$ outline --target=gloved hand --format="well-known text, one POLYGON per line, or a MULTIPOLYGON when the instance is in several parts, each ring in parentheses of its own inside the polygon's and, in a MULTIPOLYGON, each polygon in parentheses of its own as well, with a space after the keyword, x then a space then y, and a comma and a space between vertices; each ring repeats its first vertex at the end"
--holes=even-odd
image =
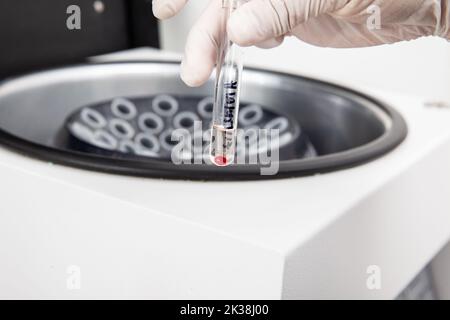
MULTIPOLYGON (((342 48, 371 46, 413 39, 431 35, 440 36, 450 39, 450 0, 251 0, 234 11, 228 22, 227 31, 231 40, 242 46, 256 45, 267 48, 274 47, 282 43, 284 36, 291 35, 316 46, 342 48), (379 29, 368 28, 376 21, 377 10, 381 19, 379 29)), ((191 86, 198 86, 207 81, 215 65, 218 45, 222 30, 220 21, 222 0, 211 0, 210 4, 190 32, 187 42, 182 67, 181 76, 185 83, 191 86)), ((164 19, 172 17, 181 10, 188 0, 153 0, 153 12, 157 18, 164 19)))

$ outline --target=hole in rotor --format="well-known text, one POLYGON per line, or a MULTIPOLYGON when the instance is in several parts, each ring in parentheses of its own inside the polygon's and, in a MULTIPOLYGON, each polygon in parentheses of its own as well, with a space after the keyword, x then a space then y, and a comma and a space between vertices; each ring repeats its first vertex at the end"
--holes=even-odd
POLYGON ((181 118, 180 124, 182 127, 187 128, 191 128, 194 124, 194 123, 193 119, 189 118, 183 118, 182 120, 181 118))
POLYGON ((148 118, 146 119, 145 119, 144 123, 147 128, 152 129, 156 129, 158 126, 158 124, 154 119, 148 118))
POLYGON ((154 143, 150 139, 143 137, 140 141, 141 145, 145 147, 145 148, 152 149, 154 148, 154 143))

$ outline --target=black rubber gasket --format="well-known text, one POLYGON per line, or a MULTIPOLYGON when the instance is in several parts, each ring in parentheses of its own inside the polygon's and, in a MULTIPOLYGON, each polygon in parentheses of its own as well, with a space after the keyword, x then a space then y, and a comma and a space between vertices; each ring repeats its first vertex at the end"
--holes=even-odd
MULTIPOLYGON (((104 173, 144 177, 188 180, 221 181, 266 180, 305 176, 336 171, 351 168, 374 160, 393 150, 404 141, 408 133, 407 124, 401 115, 391 107, 376 99, 348 88, 318 80, 280 72, 263 70, 266 73, 299 79, 304 79, 310 82, 331 87, 351 93, 367 100, 375 104, 391 118, 392 126, 383 136, 366 145, 346 151, 310 159, 280 161, 278 175, 261 175, 261 165, 235 165, 228 167, 216 167, 212 165, 202 165, 190 164, 176 165, 172 163, 159 160, 138 158, 134 159, 110 158, 103 156, 53 148, 34 143, 10 134, 0 128, 0 143, 10 149, 25 155, 48 162, 104 173)), ((70 66, 63 68, 98 65, 125 63, 148 63, 169 64, 178 63, 178 61, 165 61, 150 60, 146 61, 129 61, 93 63, 70 66)), ((257 71, 262 71, 254 68, 247 68, 248 70, 257 71)), ((4 83, 15 78, 0 82, 0 86, 4 83)))

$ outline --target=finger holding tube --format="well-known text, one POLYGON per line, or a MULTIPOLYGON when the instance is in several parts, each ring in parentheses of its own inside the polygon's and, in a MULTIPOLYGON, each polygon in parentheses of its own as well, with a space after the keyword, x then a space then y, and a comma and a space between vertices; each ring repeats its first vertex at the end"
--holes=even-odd
POLYGON ((185 54, 182 62, 181 71, 181 78, 186 84, 192 87, 200 86, 208 80, 215 66, 220 42, 225 31, 223 27, 222 1, 211 1, 209 5, 191 30, 188 37, 185 49, 185 54))
POLYGON ((288 33, 298 25, 323 14, 330 13, 340 9, 347 5, 350 0, 306 0, 302 1, 294 0, 259 0, 255 1, 250 1, 238 8, 232 15, 228 23, 228 33, 231 40, 241 46, 252 46, 270 39, 276 38, 284 35, 288 33))

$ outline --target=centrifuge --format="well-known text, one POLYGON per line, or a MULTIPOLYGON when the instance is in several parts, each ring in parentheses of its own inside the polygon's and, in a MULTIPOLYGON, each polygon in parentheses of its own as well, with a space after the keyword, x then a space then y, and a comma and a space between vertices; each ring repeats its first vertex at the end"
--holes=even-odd
MULTIPOLYGON (((143 49, 94 58, 90 63, 35 72, 5 80, 0 86, 1 141, 0 168, 3 176, 0 233, 2 254, 0 296, 10 298, 240 298, 395 298, 414 276, 422 269, 448 240, 449 230, 448 202, 449 174, 443 169, 449 160, 450 109, 426 104, 427 100, 306 78, 294 73, 289 74, 251 67, 244 71, 243 108, 258 106, 249 119, 263 113, 256 123, 262 126, 280 117, 288 121, 288 142, 280 155, 280 171, 275 175, 261 176, 258 165, 239 165, 221 168, 205 164, 173 164, 161 146, 161 133, 174 126, 176 115, 188 113, 200 117, 213 82, 197 90, 185 87, 178 78, 178 65, 168 53, 143 49), (105 139, 91 140, 95 129, 111 119, 121 119, 127 129, 140 131, 156 130, 159 149, 141 154, 109 145, 105 139), (383 286, 375 291, 367 288, 368 270, 375 265, 382 271, 383 286), (76 129, 75 122, 86 130, 76 129), (76 277, 77 286, 70 285, 76 277)), ((114 126, 105 125, 104 133, 114 138, 114 126)), ((119 130, 119 134, 128 135, 127 130, 119 130)), ((142 148, 155 148, 144 143, 142 148)))

